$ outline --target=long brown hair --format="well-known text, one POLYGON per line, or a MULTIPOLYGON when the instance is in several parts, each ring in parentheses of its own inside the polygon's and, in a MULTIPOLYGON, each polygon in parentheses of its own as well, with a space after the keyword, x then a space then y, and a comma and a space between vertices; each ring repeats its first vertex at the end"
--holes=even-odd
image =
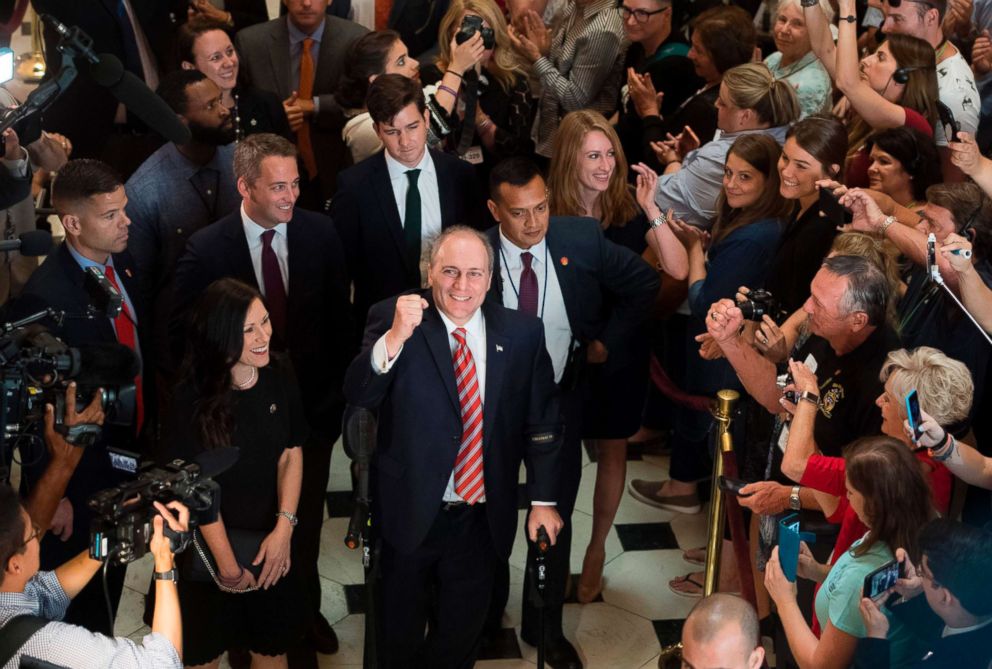
POLYGON ((757 201, 748 207, 734 209, 727 204, 725 192, 722 188, 717 200, 717 216, 713 229, 713 245, 724 239, 732 232, 761 219, 788 219, 794 206, 793 202, 782 197, 779 191, 779 177, 777 165, 782 150, 773 138, 765 134, 751 133, 737 138, 728 151, 727 160, 732 154, 745 162, 764 176, 765 186, 757 201))
POLYGON ((885 544, 894 552, 897 547, 903 547, 915 562, 919 558, 918 531, 935 515, 931 498, 931 491, 919 461, 904 444, 891 437, 882 436, 860 438, 847 447, 844 454, 847 478, 851 487, 863 496, 865 520, 870 529, 866 539, 854 551, 855 556, 864 555, 877 541, 885 544))
POLYGON ((607 189, 599 195, 603 229, 613 226, 622 227, 637 214, 637 204, 627 184, 628 169, 620 141, 613 127, 601 113, 589 110, 578 110, 567 114, 561 122, 554 141, 548 180, 551 215, 562 216, 590 215, 583 210, 580 195, 580 185, 576 177, 576 166, 583 142, 589 132, 599 131, 608 138, 614 150, 616 164, 607 189))
POLYGON ((486 72, 496 80, 504 91, 510 91, 518 77, 526 76, 527 71, 509 40, 507 24, 503 14, 492 0, 452 0, 439 25, 438 55, 436 61, 439 69, 443 72, 452 59, 450 43, 461 24, 462 15, 466 12, 483 18, 493 29, 495 41, 492 57, 485 67, 486 72))
MULTIPOLYGON (((901 34, 886 35, 886 43, 898 68, 907 70, 908 79, 898 104, 916 111, 925 117, 933 129, 939 120, 936 103, 939 98, 934 48, 927 42, 912 36, 901 34)), ((874 129, 865 122, 859 115, 855 114, 850 123, 848 135, 849 157, 858 152, 874 129)), ((890 79, 890 85, 894 82, 890 79)))

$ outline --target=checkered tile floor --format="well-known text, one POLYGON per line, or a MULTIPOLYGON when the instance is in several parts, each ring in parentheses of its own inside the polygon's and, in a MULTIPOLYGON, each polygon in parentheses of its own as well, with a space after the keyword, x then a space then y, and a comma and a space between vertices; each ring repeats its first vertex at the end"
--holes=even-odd
MULTIPOLYGON (((605 587, 601 598, 590 604, 566 603, 564 618, 565 635, 573 642, 588 669, 633 669, 656 666, 659 649, 679 639, 682 622, 695 600, 671 593, 666 582, 693 569, 680 558, 682 549, 705 544, 705 511, 692 517, 661 511, 642 504, 625 493, 606 547, 605 587)), ((360 555, 347 549, 343 542, 350 512, 350 478, 347 461, 340 447, 335 447, 327 503, 328 516, 323 529, 320 570, 323 581, 323 613, 334 626, 342 647, 334 656, 318 656, 321 667, 361 667, 364 618, 364 587, 360 555)), ((504 637, 477 664, 478 669, 507 669, 535 667, 536 650, 519 639, 519 621, 526 547, 520 534, 511 555, 511 595, 504 617, 504 637)), ((150 563, 140 561, 131 566, 117 621, 117 633, 139 638, 147 631, 141 619, 150 563)), ((574 536, 570 559, 574 570, 581 566, 592 523, 592 499, 597 466, 586 451, 582 479, 573 520, 574 536)), ((667 477, 668 457, 629 453, 627 478, 661 479, 667 477)), ((521 497, 521 526, 525 506, 521 497)))

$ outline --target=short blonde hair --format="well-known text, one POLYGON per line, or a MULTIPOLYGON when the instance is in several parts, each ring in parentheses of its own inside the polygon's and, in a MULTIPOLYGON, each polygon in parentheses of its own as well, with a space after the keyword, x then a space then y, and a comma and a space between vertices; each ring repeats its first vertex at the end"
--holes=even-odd
POLYGON ((931 347, 921 346, 911 351, 899 349, 889 353, 880 373, 880 379, 884 384, 891 378, 892 393, 901 399, 898 403, 900 415, 905 418, 906 412, 902 399, 914 388, 917 392, 921 409, 931 416, 943 427, 963 421, 969 414, 973 399, 974 385, 970 372, 964 363, 950 358, 940 351, 931 347))

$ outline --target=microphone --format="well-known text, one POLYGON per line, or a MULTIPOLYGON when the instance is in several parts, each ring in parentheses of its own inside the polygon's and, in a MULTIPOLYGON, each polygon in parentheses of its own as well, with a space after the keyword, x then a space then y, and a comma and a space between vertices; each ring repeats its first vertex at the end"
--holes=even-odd
POLYGON ((90 66, 89 71, 95 82, 109 89, 114 96, 146 124, 172 142, 178 144, 188 143, 191 138, 190 131, 179 119, 178 115, 156 94, 142 81, 132 73, 126 70, 120 60, 112 54, 103 53, 97 56, 97 61, 90 66))
POLYGON ((122 294, 106 277, 96 266, 90 266, 85 270, 84 287, 91 298, 96 309, 113 320, 121 313, 124 302, 122 294))
POLYGON ((56 18, 48 14, 42 14, 40 18, 57 32, 64 42, 68 42, 71 47, 85 57, 92 63, 98 63, 98 57, 92 48, 93 40, 77 26, 71 28, 62 23, 56 18))
POLYGON ((224 447, 207 450, 202 452, 195 457, 193 461, 200 467, 200 473, 202 477, 208 478, 212 479, 228 470, 237 462, 240 457, 240 449, 236 447, 224 447))
POLYGON ((81 387, 99 387, 122 386, 133 384, 136 376, 141 372, 140 362, 134 351, 125 345, 117 343, 101 343, 79 347, 79 372, 73 380, 81 387))
POLYGON ((20 251, 21 255, 30 257, 43 256, 47 254, 50 250, 52 245, 52 237, 49 232, 42 230, 34 230, 20 234, 17 239, 0 241, 0 252, 15 251, 20 251))

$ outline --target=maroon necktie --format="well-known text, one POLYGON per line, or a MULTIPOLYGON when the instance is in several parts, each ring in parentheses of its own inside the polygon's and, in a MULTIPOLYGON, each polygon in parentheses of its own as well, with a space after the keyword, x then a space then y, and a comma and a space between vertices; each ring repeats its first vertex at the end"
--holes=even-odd
POLYGON ((522 312, 536 317, 538 313, 538 290, 537 277, 531 265, 534 256, 529 252, 523 252, 520 257, 523 264, 523 269, 520 276, 520 289, 518 299, 518 310, 522 312))
POLYGON ((276 231, 271 229, 265 231, 261 236, 263 244, 261 260, 265 299, 274 331, 283 343, 285 341, 287 310, 287 296, 277 256, 272 247, 272 241, 276 231))

